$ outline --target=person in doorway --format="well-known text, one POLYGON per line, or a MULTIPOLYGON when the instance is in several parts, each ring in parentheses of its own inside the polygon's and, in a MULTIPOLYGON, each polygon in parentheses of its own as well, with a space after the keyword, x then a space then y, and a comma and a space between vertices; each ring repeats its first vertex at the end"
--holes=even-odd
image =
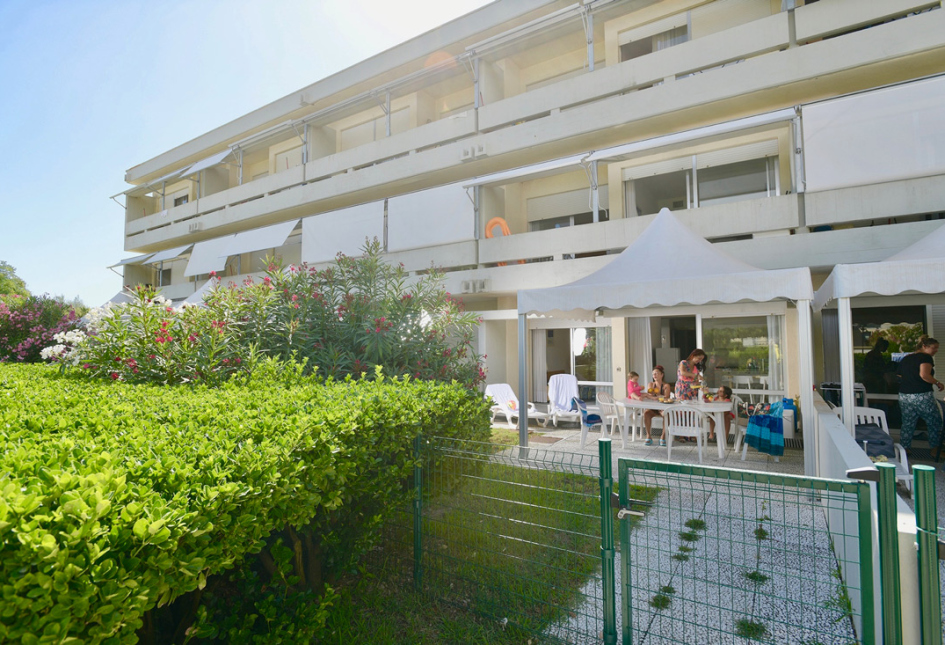
POLYGON ((888 371, 888 362, 884 354, 889 347, 889 342, 883 338, 878 338, 872 349, 865 355, 864 362, 864 370, 863 379, 867 392, 874 393, 885 393, 886 389, 884 374, 888 371))
MULTIPOLYGON (((662 365, 656 365, 652 372, 653 381, 649 383, 646 392, 650 397, 668 399, 672 391, 670 385, 665 382, 665 371, 662 365)), ((651 428, 653 417, 662 416, 661 412, 657 410, 646 410, 644 414, 644 424, 647 437, 644 445, 652 445, 651 428)))
POLYGON ((902 416, 900 443, 906 449, 910 448, 918 417, 922 418, 928 426, 930 448, 938 446, 941 440, 942 420, 939 406, 933 395, 933 386, 940 391, 945 390, 945 385, 934 377, 933 359, 939 348, 939 342, 935 339, 924 336, 920 339, 917 351, 904 357, 899 364, 899 403, 902 416))

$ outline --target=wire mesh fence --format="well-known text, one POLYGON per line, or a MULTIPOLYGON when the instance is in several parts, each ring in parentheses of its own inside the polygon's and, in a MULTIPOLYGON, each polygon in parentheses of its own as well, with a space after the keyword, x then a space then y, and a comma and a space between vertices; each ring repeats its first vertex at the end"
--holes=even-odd
POLYGON ((597 457, 537 449, 501 448, 492 444, 432 438, 427 447, 430 458, 423 477, 422 590, 451 600, 527 636, 543 642, 598 642, 601 634, 601 526, 597 457))
POLYGON ((776 643, 807 645, 874 643, 872 538, 869 489, 866 483, 835 481, 636 460, 618 459, 619 498, 602 502, 599 456, 430 437, 417 444, 419 462, 415 506, 398 510, 389 526, 387 555, 398 552, 402 581, 436 600, 470 611, 501 627, 508 642, 602 643, 606 630, 605 615, 611 606, 617 617, 617 643, 776 643), (602 511, 617 515, 618 506, 639 512, 613 524, 616 599, 605 598, 605 573, 602 569, 602 511))
POLYGON ((628 485, 660 490, 655 502, 625 540, 621 554, 627 602, 623 643, 740 643, 755 641, 811 645, 826 644, 872 643, 873 603, 868 485, 631 460, 619 460, 621 502, 634 496, 624 487, 628 485))

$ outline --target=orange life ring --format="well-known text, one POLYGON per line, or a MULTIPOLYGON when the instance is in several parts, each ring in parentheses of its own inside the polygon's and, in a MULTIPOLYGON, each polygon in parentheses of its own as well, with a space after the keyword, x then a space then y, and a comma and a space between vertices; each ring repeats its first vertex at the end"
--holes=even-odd
MULTIPOLYGON (((494 217, 486 224, 485 231, 485 238, 493 238, 493 228, 498 226, 503 236, 509 236, 511 233, 507 223, 502 217, 494 217)), ((507 262, 498 262, 496 266, 506 266, 507 262)), ((518 264, 525 264, 525 260, 517 260, 518 264)))

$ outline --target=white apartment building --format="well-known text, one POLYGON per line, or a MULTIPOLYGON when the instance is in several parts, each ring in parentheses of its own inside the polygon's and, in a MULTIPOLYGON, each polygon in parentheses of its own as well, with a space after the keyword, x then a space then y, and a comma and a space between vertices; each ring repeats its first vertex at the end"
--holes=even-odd
MULTIPOLYGON (((440 266, 451 292, 464 295, 467 308, 483 313, 478 350, 487 355, 488 381, 519 384, 517 290, 565 284, 594 272, 631 244, 664 207, 723 251, 762 269, 810 267, 816 289, 834 265, 885 259, 940 226, 945 208, 945 11, 937 0, 499 0, 136 165, 126 172, 125 250, 139 254, 122 262, 126 284, 154 283, 175 301, 194 297, 214 270, 234 282, 263 269, 261 258, 274 253, 287 263, 327 264, 340 252, 356 255, 367 237, 381 239, 387 258, 414 272, 440 266)), ((529 321, 528 400, 543 401, 549 374, 575 373, 590 398, 598 387, 623 392, 627 373, 663 362, 672 381, 676 361, 698 345, 717 358, 715 383, 791 396, 798 393, 798 316, 794 302, 776 301, 652 310, 644 317, 600 317, 593 323, 539 317, 529 321)), ((904 296, 892 308, 879 298, 860 299, 852 316, 861 331, 885 323, 922 322, 928 332, 945 334, 945 307, 930 297, 904 296)), ((813 318, 816 380, 837 380, 836 316, 827 311, 813 318)), ((662 266, 638 266, 639 273, 661 272, 662 266)), ((679 260, 668 253, 665 267, 679 260)))

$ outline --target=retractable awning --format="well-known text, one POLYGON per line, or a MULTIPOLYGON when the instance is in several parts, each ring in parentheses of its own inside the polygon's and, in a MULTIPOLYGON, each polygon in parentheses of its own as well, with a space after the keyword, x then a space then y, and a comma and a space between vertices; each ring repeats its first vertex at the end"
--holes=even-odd
POLYGON ((113 268, 118 266, 131 265, 138 265, 143 264, 151 258, 153 254, 148 253, 148 254, 139 255, 124 259, 115 264, 109 266, 109 268, 113 268))
POLYGON ((556 174, 569 167, 579 167, 583 158, 588 156, 588 152, 568 157, 491 174, 475 178, 469 182, 463 184, 464 188, 479 186, 486 187, 502 185, 508 183, 535 179, 556 174))
POLYGON ((270 226, 239 233, 232 237, 226 247, 226 255, 229 256, 283 246, 286 240, 298 223, 298 219, 270 226))
POLYGON ((187 244, 187 245, 161 251, 154 254, 147 262, 150 264, 171 260, 176 258, 191 248, 194 244, 187 244))
POLYGON ((202 160, 197 162, 188 169, 186 171, 185 176, 191 176, 205 169, 221 163, 235 152, 231 149, 227 149, 202 160))
POLYGON ((229 245, 235 236, 230 235, 223 237, 201 242, 195 244, 189 261, 184 273, 185 277, 207 274, 213 271, 220 271, 225 268, 229 245))
POLYGON ((596 151, 587 156, 585 161, 612 160, 625 156, 670 145, 685 143, 703 138, 733 133, 751 128, 760 127, 791 120, 798 115, 792 107, 780 110, 685 131, 612 147, 596 151))

